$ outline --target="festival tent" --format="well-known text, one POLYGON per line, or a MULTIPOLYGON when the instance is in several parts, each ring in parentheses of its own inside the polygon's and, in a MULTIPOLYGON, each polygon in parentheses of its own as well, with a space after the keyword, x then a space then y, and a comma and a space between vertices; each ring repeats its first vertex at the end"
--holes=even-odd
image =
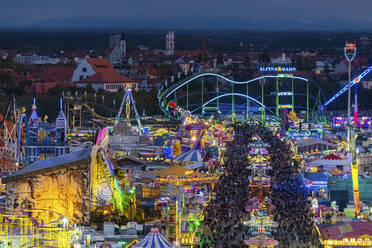
POLYGON ((202 156, 200 152, 201 151, 196 150, 193 150, 186 152, 180 155, 174 159, 175 161, 182 162, 202 162, 203 160, 202 156))
POLYGON ((348 159, 341 158, 341 157, 334 154, 330 154, 328 155, 323 157, 323 158, 315 160, 309 163, 309 166, 312 167, 316 167, 323 166, 325 170, 333 169, 337 167, 338 166, 343 166, 344 170, 344 172, 350 171, 350 163, 348 159))
POLYGON ((170 176, 179 177, 185 176, 186 172, 190 171, 182 166, 176 165, 175 165, 157 171, 151 172, 154 174, 161 177, 166 177, 170 176))
POLYGON ((153 228, 151 231, 143 240, 133 247, 138 248, 173 248, 173 247, 164 237, 158 230, 158 229, 153 228))

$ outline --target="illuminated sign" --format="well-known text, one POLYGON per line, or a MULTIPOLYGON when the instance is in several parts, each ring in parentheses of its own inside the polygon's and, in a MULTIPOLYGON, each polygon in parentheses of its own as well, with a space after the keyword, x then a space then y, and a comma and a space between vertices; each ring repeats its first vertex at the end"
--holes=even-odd
POLYGON ((192 123, 194 124, 190 124, 186 126, 186 130, 202 130, 204 127, 205 126, 201 123, 192 123))
POLYGON ((294 67, 285 67, 280 66, 276 67, 261 67, 260 66, 259 71, 264 72, 292 72, 296 71, 296 68, 294 67))

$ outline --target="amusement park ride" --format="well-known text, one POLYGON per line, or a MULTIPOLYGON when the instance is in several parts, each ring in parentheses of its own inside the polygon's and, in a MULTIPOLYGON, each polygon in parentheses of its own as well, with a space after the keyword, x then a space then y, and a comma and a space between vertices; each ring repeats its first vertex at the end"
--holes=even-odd
POLYGON ((130 120, 130 116, 131 104, 135 114, 135 118, 138 124, 138 128, 141 135, 143 134, 143 130, 139 114, 138 114, 134 99, 133 100, 132 90, 132 86, 129 82, 124 84, 125 93, 121 103, 119 111, 114 122, 116 126, 120 120, 124 105, 125 103, 126 123, 129 126, 131 126, 130 120))
POLYGON ((313 112, 325 99, 325 94, 316 83, 305 78, 297 76, 287 73, 286 68, 279 67, 277 71, 277 75, 267 75, 266 73, 254 79, 246 81, 235 81, 224 76, 212 72, 198 73, 191 76, 169 87, 160 89, 158 93, 159 103, 163 112, 172 119, 180 117, 171 113, 175 104, 193 113, 203 115, 207 112, 214 112, 218 114, 224 113, 230 115, 234 119, 237 113, 244 112, 246 119, 251 118, 250 112, 261 112, 261 116, 262 120, 266 121, 266 112, 270 115, 279 118, 280 111, 283 109, 297 110, 302 109, 306 109, 306 119, 309 120, 310 116, 310 99, 314 102, 313 112), (304 96, 306 97, 306 107, 299 106, 294 100, 304 96), (306 92, 301 92, 295 89, 295 85, 302 83, 306 85, 306 92), (318 92, 316 97, 310 94, 309 84, 315 86, 318 92), (245 108, 237 103, 235 97, 245 99, 245 108), (190 99, 200 102, 202 105, 190 104, 190 99), (199 86, 196 90, 195 82, 201 81, 201 90, 199 86), (230 99, 231 104, 230 111, 227 107, 230 103, 226 103, 226 99, 230 99), (215 91, 207 91, 203 88, 215 88, 215 91), (275 89, 270 84, 274 78, 275 82, 275 89), (260 95, 253 95, 259 91, 260 95), (241 87, 245 87, 244 93, 241 87), (194 88, 193 93, 190 88, 194 88), (252 106, 254 103, 257 107, 252 106), (290 88, 286 87, 290 84, 290 88), (270 91, 275 90, 275 92, 270 91))
POLYGON ((355 88, 354 117, 354 126, 351 125, 351 115, 350 117, 351 107, 351 64, 356 55, 356 47, 355 43, 347 42, 345 47, 344 52, 345 56, 349 63, 348 70, 349 81, 348 86, 348 114, 347 131, 348 151, 351 153, 352 157, 351 169, 352 175, 352 179, 354 191, 354 201, 355 213, 356 217, 359 216, 360 212, 359 187, 358 180, 358 168, 359 166, 356 159, 356 139, 357 135, 355 129, 358 124, 358 116, 357 111, 358 113, 357 98, 357 84, 355 84, 355 88))
POLYGON ((138 124, 138 128, 134 128, 139 135, 144 134, 140 119, 132 93, 132 85, 128 83, 123 84, 125 92, 119 110, 115 118, 110 118, 101 116, 95 113, 93 109, 87 104, 82 102, 78 98, 69 96, 63 96, 65 104, 65 109, 61 98, 60 103, 60 108, 58 116, 54 125, 41 120, 37 113, 36 100, 33 100, 32 109, 30 117, 27 116, 25 107, 17 108, 16 104, 16 100, 14 96, 10 97, 7 108, 0 121, 0 128, 1 132, 0 141, 1 148, 0 153, 0 158, 2 162, 0 169, 3 172, 16 171, 19 165, 27 165, 37 160, 41 160, 68 153, 67 137, 71 137, 74 132, 80 132, 78 136, 87 136, 92 137, 92 134, 79 131, 78 127, 82 127, 83 119, 82 109, 85 109, 98 121, 94 122, 94 119, 89 118, 93 123, 101 123, 101 126, 109 125, 111 132, 118 126, 123 125, 121 118, 125 106, 125 118, 124 125, 133 130, 130 122, 131 110, 133 110, 135 118, 138 124))
MULTIPOLYGON (((181 119, 180 115, 176 114, 174 109, 179 106, 193 114, 205 115, 208 112, 213 112, 217 115, 223 113, 233 117, 239 112, 245 114, 245 119, 252 118, 250 113, 255 112, 260 112, 261 120, 268 122, 273 118, 277 119, 281 109, 288 109, 298 112, 305 110, 305 118, 306 122, 318 120, 323 120, 320 116, 325 113, 327 106, 348 90, 348 84, 333 96, 327 100, 324 92, 314 81, 301 77, 295 75, 295 69, 289 70, 284 67, 270 67, 271 70, 263 70, 263 75, 253 79, 245 81, 236 81, 222 75, 216 73, 210 72, 195 73, 180 81, 171 85, 165 84, 158 92, 158 98, 160 107, 164 114, 172 119, 181 119), (246 99, 245 108, 240 108, 238 112, 236 111, 239 106, 236 102, 236 97, 246 99), (230 110, 223 107, 223 103, 230 105, 230 110), (306 102, 305 106, 301 106, 298 102, 306 102), (303 91, 303 87, 300 83, 305 84, 305 91, 303 91), (245 91, 243 92, 241 86, 245 86, 245 91), (277 74, 266 74, 274 71, 277 74), (237 91, 237 86, 240 86, 240 91, 237 91), (275 85, 271 85, 274 78, 275 85), (260 93, 254 97, 254 93, 260 93), (295 88, 297 84, 299 89, 295 88), (251 105, 255 104, 256 108, 251 105), (275 92, 268 92, 271 90, 275 92)), ((372 65, 352 80, 350 78, 350 87, 358 84, 366 75, 372 71, 372 65)))
MULTIPOLYGON (((341 123, 339 119, 333 121, 338 126, 345 126, 348 130, 348 137, 349 151, 352 155, 352 173, 354 189, 354 198, 356 215, 360 214, 359 197, 356 155, 355 142, 355 136, 354 126, 371 126, 371 121, 369 117, 358 118, 357 95, 357 86, 372 69, 372 65, 353 79, 351 79, 351 63, 357 53, 355 43, 346 43, 345 50, 345 56, 349 63, 349 83, 333 96, 327 100, 323 91, 316 83, 303 77, 295 76, 296 68, 275 67, 261 68, 262 76, 246 81, 235 81, 222 75, 211 72, 203 72, 194 74, 172 85, 165 85, 158 92, 158 99, 160 107, 164 114, 172 119, 182 119, 183 115, 179 113, 176 109, 184 109, 194 115, 204 115, 212 112, 218 116, 224 114, 231 117, 234 122, 238 113, 245 115, 246 120, 252 118, 261 119, 262 123, 269 126, 280 122, 282 110, 289 109, 291 113, 300 112, 305 109, 305 115, 303 125, 310 126, 310 122, 322 124, 326 124, 325 113, 327 107, 345 92, 349 90, 348 101, 348 118, 341 123), (353 85, 355 89, 354 117, 351 121, 350 111, 351 103, 350 90, 353 85), (236 97, 246 99, 244 108, 236 102, 236 97), (305 83, 305 91, 301 93, 301 87, 295 90, 295 86, 305 83), (270 85, 272 79, 276 80, 274 86, 270 85), (258 112, 258 115, 252 116, 251 112, 258 112), (301 102, 306 102, 305 106, 298 105, 301 102), (312 104, 312 111, 310 111, 310 100, 312 104), (243 92, 241 86, 246 87, 243 92), (274 76, 269 72, 275 72, 274 76), (260 93, 254 97, 254 93, 260 93), (251 106, 256 104, 256 108, 251 106), (227 109, 223 107, 224 103, 227 109)), ((315 130, 308 130, 311 135, 315 130)), ((316 136, 322 135, 320 131, 316 136)))
POLYGON ((0 162, 2 166, 0 167, 1 173, 5 173, 16 170, 18 166, 15 162, 16 160, 16 149, 17 145, 16 141, 17 133, 17 129, 15 124, 17 119, 17 112, 15 100, 15 96, 11 96, 9 100, 7 108, 5 114, 0 116, 0 149, 1 147, 0 154, 0 162))
MULTIPOLYGON (((69 94, 64 96, 66 104, 67 121, 67 125, 71 131, 81 129, 83 122, 85 126, 88 125, 87 120, 94 126, 95 125, 103 127, 108 126, 112 127, 110 130, 115 127, 122 124, 122 114, 125 109, 125 124, 129 127, 131 127, 131 110, 133 110, 135 119, 138 125, 138 132, 142 135, 144 134, 139 114, 138 113, 132 93, 132 84, 128 82, 123 84, 124 93, 119 110, 115 117, 116 118, 105 117, 100 115, 95 112, 94 108, 86 103, 85 100, 76 96, 72 96, 69 94), (89 113, 92 118, 85 118, 84 109, 89 113)), ((110 112, 113 110, 97 103, 94 104, 110 112)))

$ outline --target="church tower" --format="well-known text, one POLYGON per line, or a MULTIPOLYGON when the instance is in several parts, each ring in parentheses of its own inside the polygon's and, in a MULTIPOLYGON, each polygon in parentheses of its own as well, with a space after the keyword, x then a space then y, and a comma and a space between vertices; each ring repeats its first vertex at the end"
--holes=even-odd
POLYGON ((174 31, 168 31, 168 33, 166 35, 165 48, 169 55, 173 55, 174 53, 174 47, 175 43, 174 39, 175 39, 174 31))
POLYGON ((121 35, 119 47, 120 47, 120 55, 122 61, 126 56, 126 43, 124 34, 122 33, 121 35))

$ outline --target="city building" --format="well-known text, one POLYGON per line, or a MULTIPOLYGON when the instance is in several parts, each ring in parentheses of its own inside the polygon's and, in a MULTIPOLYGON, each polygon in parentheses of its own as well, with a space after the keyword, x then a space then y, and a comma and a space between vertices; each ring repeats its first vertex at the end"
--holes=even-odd
POLYGON ((124 34, 123 33, 121 34, 110 36, 109 58, 110 63, 113 65, 114 65, 122 64, 126 56, 126 43, 124 34))
POLYGON ((284 52, 283 54, 282 52, 281 57, 279 57, 271 58, 271 64, 274 65, 288 65, 292 64, 292 62, 290 58, 285 56, 287 55, 284 52))
POLYGON ((27 92, 35 95, 44 94, 48 92, 48 90, 58 85, 66 87, 72 86, 72 78, 75 67, 71 66, 53 65, 49 65, 47 66, 43 66, 39 68, 35 68, 32 72, 27 75, 29 80, 32 81, 32 85, 27 88, 27 92))
MULTIPOLYGON (((128 82, 132 82, 132 80, 124 75, 120 75, 112 66, 108 60, 104 58, 88 58, 80 61, 72 76, 72 81, 76 83, 80 87, 85 87, 89 84, 96 90, 103 89, 107 91, 113 92, 117 92, 119 88, 123 87, 123 83, 128 82)), ((133 90, 137 90, 139 85, 135 84, 136 83, 132 84, 133 90)))
POLYGON ((41 65, 44 64, 57 64, 61 61, 60 60, 59 58, 54 58, 47 56, 43 56, 33 53, 27 53, 23 54, 17 54, 13 60, 18 63, 30 65, 35 64, 41 65))
POLYGON ((175 35, 174 31, 168 31, 167 35, 166 33, 165 45, 165 49, 168 55, 172 55, 174 54, 175 46, 175 35))

